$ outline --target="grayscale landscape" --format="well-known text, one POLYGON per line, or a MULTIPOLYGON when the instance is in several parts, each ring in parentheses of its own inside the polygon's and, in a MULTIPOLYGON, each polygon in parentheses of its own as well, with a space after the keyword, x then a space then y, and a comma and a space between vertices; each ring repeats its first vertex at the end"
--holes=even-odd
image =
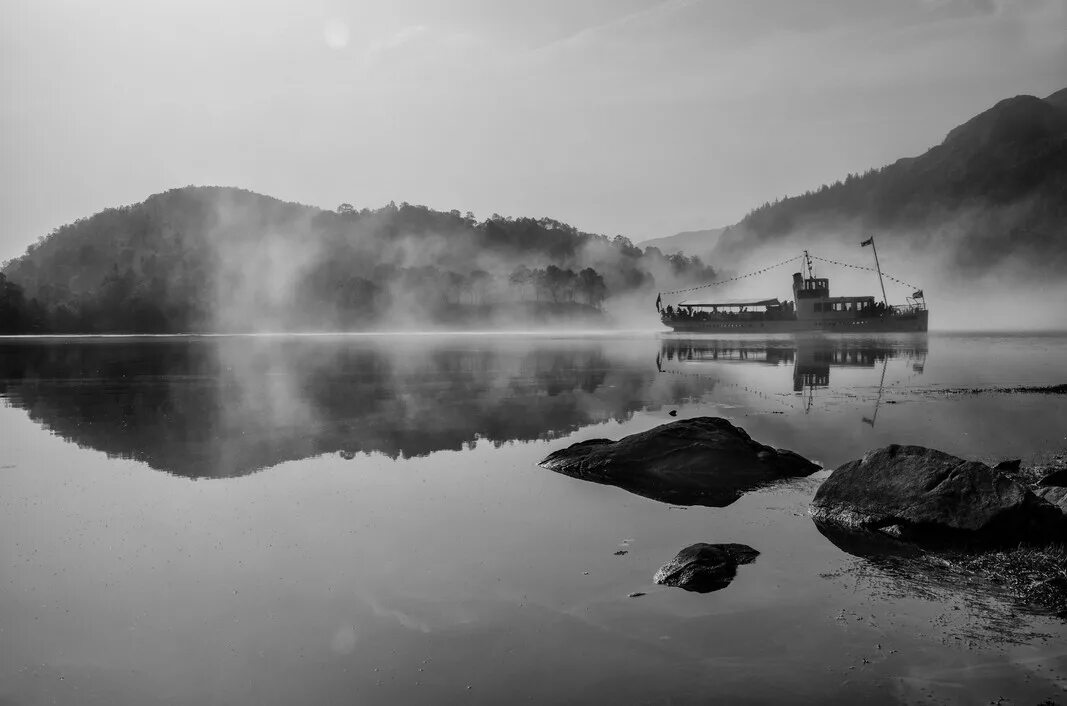
POLYGON ((900 3, 691 0, 260 2, 17 1, 0 6, 0 642, 0 704, 856 704, 1067 704, 1067 72, 1067 5, 1059 1, 909 0, 900 3))

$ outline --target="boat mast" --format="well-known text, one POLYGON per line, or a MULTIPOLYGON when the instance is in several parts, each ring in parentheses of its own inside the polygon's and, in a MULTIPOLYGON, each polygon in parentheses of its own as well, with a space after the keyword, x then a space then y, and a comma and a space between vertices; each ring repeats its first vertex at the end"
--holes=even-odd
POLYGON ((883 298, 883 302, 888 310, 888 303, 884 287, 884 283, 878 259, 876 247, 873 234, 867 241, 872 247, 874 254, 875 261, 883 298))

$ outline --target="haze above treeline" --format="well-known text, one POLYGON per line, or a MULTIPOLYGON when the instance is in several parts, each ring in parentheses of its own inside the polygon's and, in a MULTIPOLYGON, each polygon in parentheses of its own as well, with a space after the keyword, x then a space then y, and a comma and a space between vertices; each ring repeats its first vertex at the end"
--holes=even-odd
POLYGON ((145 333, 324 331, 518 327, 562 324, 605 325, 604 300, 648 291, 658 282, 683 284, 706 281, 716 274, 697 259, 636 248, 628 239, 590 234, 551 219, 490 217, 478 223, 470 213, 444 212, 405 203, 372 209, 342 204, 335 210, 324 210, 229 187, 186 187, 151 196, 140 204, 108 210, 56 230, 5 267, 8 308, 22 311, 3 317, 23 331, 145 333))
MULTIPOLYGON (((941 295, 947 309, 986 284, 1044 290, 1043 300, 1059 295, 1067 251, 1067 92, 1067 88, 1042 99, 1027 95, 1006 99, 956 128, 926 153, 760 206, 735 225, 707 233, 713 246, 699 250, 700 233, 683 236, 694 257, 635 245, 625 238, 592 234, 552 219, 493 216, 478 222, 471 213, 437 211, 404 203, 374 208, 346 203, 331 211, 287 202, 235 188, 186 187, 151 196, 140 204, 107 210, 58 229, 3 266, 0 290, 0 329, 9 333, 161 333, 231 331, 297 331, 556 326, 566 323, 589 327, 657 323, 652 303, 658 291, 691 286, 776 261, 811 246, 832 258, 870 234, 909 271, 897 272, 941 295)), ((1049 328, 1067 322, 1053 314, 1049 328)), ((657 243, 669 251, 671 238, 657 243)))

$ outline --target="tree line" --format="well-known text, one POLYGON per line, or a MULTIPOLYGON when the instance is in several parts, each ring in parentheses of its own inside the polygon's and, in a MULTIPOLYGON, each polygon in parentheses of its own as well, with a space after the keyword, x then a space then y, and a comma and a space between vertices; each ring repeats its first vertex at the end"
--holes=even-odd
POLYGON ((470 212, 442 211, 405 203, 372 209, 343 204, 332 211, 286 202, 239 189, 190 186, 156 195, 139 204, 105 211, 60 228, 28 248, 26 254, 4 265, 4 300, 0 328, 7 333, 165 333, 240 330, 347 330, 391 325, 401 317, 414 322, 453 322, 499 311, 596 312, 613 296, 712 280, 716 273, 699 259, 636 247, 627 237, 591 234, 551 218, 508 218, 495 214, 479 223, 470 212))

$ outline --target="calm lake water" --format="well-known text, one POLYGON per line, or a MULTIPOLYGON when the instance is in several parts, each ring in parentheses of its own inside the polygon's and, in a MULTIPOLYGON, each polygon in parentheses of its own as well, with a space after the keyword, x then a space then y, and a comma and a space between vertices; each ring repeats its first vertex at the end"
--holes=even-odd
POLYGON ((0 340, 0 704, 585 703, 962 703, 1067 701, 1067 625, 975 587, 903 576, 891 566, 845 553, 818 533, 806 511, 819 477, 756 488, 725 508, 679 507, 556 474, 535 465, 549 452, 579 440, 633 434, 678 417, 726 416, 761 442, 792 449, 830 468, 887 443, 917 443, 984 461, 1043 458, 1067 448, 1067 395, 945 392, 1067 382, 1067 337, 931 335, 870 338, 681 338, 648 334, 616 337, 486 336, 399 336, 0 340), (745 542, 761 552, 723 591, 701 594, 653 585, 652 574, 681 548, 699 542, 745 542))

